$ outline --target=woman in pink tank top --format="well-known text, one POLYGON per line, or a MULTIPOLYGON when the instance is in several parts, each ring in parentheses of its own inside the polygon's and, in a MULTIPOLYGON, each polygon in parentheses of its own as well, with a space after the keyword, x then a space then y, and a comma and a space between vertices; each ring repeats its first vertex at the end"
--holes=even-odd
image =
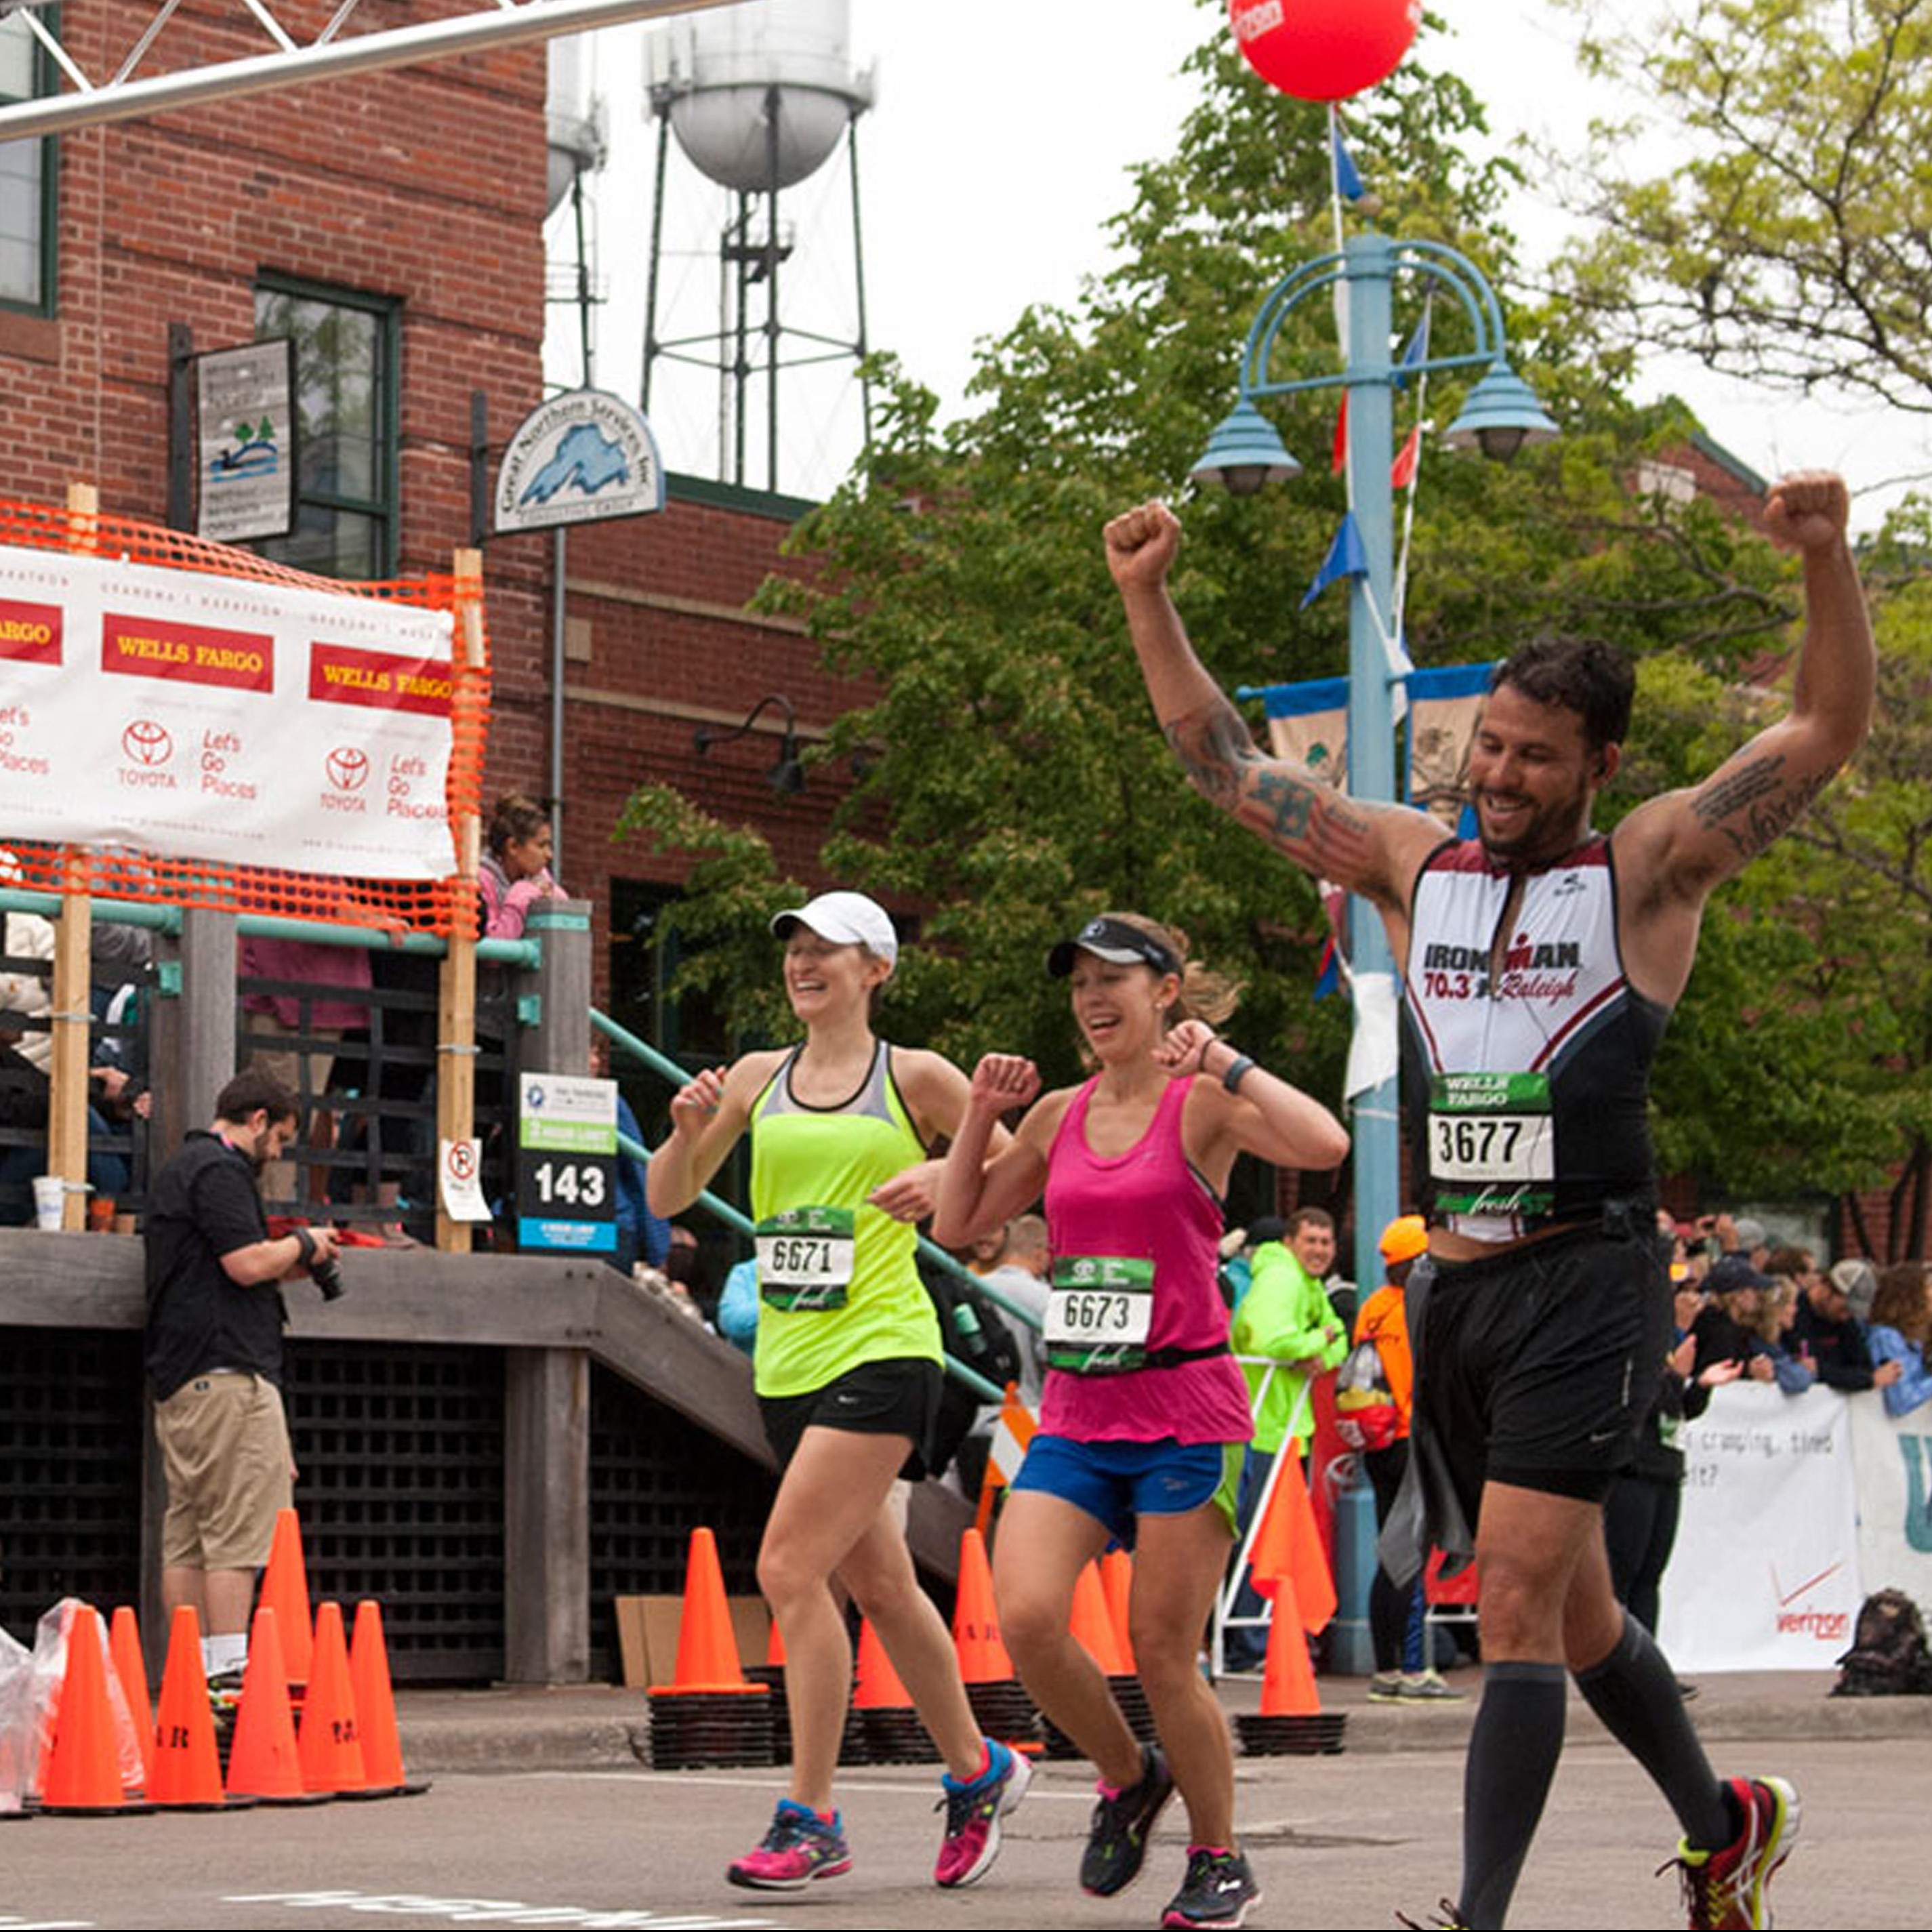
POLYGON ((975 1070, 968 1108, 942 1173, 934 1238, 954 1247, 1025 1209, 1044 1192, 1053 1267, 1046 1335, 1049 1367, 1040 1424, 999 1524, 994 1575, 1002 1634, 1023 1680, 1040 1706, 1097 1766, 1100 1790, 1079 1876, 1089 1894, 1114 1896, 1138 1876, 1155 1818, 1178 1787, 1190 1826, 1186 1874, 1162 1919, 1170 1927, 1238 1926, 1260 1894, 1233 1833, 1233 1765, 1226 1719, 1197 1666, 1197 1648, 1230 1552, 1234 1489, 1252 1422, 1216 1278, 1223 1193, 1238 1153, 1297 1168, 1332 1168, 1348 1151, 1347 1135, 1328 1110, 1217 1036, 1214 1026, 1233 1010, 1234 989, 1188 960, 1185 935, 1133 915, 1105 914, 1052 950, 1048 970, 1070 981, 1073 1016, 1096 1073, 1082 1086, 1045 1094, 1030 1060, 990 1054, 975 1070), (1138 1546, 1129 1616, 1131 1640, 1161 1745, 1142 1749, 1098 1666, 1068 1629, 1076 1582, 1112 1540, 1138 1546), (991 1153, 992 1132, 1004 1113, 1030 1105, 1009 1146, 991 1153))

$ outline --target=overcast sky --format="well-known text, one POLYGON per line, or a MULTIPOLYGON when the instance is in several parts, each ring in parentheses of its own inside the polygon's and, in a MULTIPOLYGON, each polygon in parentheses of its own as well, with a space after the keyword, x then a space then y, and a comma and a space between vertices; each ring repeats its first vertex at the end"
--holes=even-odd
MULTIPOLYGON (((878 102, 859 130, 868 334, 957 412, 977 340, 1003 333, 1030 302, 1073 302, 1082 278, 1108 265, 1104 222, 1128 204, 1130 166, 1168 154, 1193 92, 1177 70, 1216 17, 1187 0, 1112 0, 1100 8, 1057 0, 851 0, 853 66, 874 70, 878 102)), ((611 161, 592 186, 595 266, 607 299, 596 316, 595 381, 635 398, 640 378, 656 132, 644 101, 642 34, 637 27, 597 35, 590 67, 608 116, 611 161)), ((1576 73, 1574 17, 1550 0, 1433 0, 1450 31, 1430 47, 1432 62, 1460 71, 1488 104, 1498 138, 1570 137, 1593 113, 1618 111, 1576 73)), ((1870 524, 1898 493, 1878 487, 1912 466, 1918 440, 1885 412, 1793 400, 1720 383, 1692 366, 1659 364, 1646 370, 1642 394, 1674 389, 1692 400, 1715 437, 1767 476, 1804 464, 1842 467, 1859 492, 1859 522, 1870 524)), ((848 176, 842 154, 784 198, 796 247, 784 272, 785 320, 842 340, 856 333, 848 176)), ((716 239, 726 200, 673 150, 658 320, 660 336, 716 329, 718 309, 716 239)), ((843 364, 782 377, 780 488, 822 494, 842 473, 859 442, 856 386, 843 364)), ((718 381, 660 364, 650 412, 671 469, 718 474, 718 381)), ((1566 218, 1533 189, 1510 212, 1532 260, 1546 254, 1565 233, 1566 218)), ((572 382, 580 376, 574 315, 554 310, 550 375, 572 382)), ((753 418, 749 482, 765 483, 762 413, 753 418)), ((1238 346, 1249 316, 1228 318, 1230 392, 1238 346)), ((551 225, 553 262, 570 243, 562 218, 551 225)))

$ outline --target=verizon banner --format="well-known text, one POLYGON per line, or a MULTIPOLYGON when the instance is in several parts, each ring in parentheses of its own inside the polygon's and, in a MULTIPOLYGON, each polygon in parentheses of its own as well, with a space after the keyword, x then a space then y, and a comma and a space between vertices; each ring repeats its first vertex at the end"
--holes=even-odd
POLYGON ((1924 1607, 1932 1607, 1932 1404, 1896 1420, 1886 1414, 1881 1396, 1875 1394, 1851 1400, 1852 1438, 1858 1475, 1859 1554, 1867 1589, 1900 1588, 1924 1607))
POLYGON ((0 545, 0 823, 14 836, 96 844, 116 841, 166 856, 390 880, 440 878, 455 868, 445 797, 451 748, 451 616, 381 602, 0 545))
POLYGON ((1675 1670, 1688 1675, 1728 1670, 1830 1668, 1848 1646, 1862 1595, 1856 1526, 1857 1494, 1846 1398, 1820 1386, 1794 1397, 1754 1382, 1717 1388, 1706 1414, 1682 1432, 1687 1466, 1681 1526, 1661 1590, 1660 1640, 1675 1670))

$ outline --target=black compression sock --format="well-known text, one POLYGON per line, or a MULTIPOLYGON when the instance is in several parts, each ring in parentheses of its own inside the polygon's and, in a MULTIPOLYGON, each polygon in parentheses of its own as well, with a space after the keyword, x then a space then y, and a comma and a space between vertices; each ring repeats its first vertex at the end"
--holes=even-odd
POLYGON ((1567 1690, 1564 1669, 1556 1663, 1505 1662, 1488 1666, 1466 1764, 1463 1832, 1464 1873, 1458 1920, 1472 1928, 1502 1927, 1525 1858, 1540 1816, 1562 1749, 1567 1690))
POLYGON ((1622 1638, 1605 1659, 1575 1678, 1580 1690, 1593 1712, 1657 1784, 1679 1820, 1687 1844, 1700 1850, 1721 1847, 1735 1835, 1724 1788, 1715 1777, 1688 1718, 1670 1666, 1642 1624, 1626 1612, 1622 1638))

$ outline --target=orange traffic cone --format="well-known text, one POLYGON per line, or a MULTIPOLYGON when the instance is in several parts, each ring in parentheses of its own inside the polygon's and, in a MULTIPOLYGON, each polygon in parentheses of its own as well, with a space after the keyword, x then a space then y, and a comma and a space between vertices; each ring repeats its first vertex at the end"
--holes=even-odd
POLYGON ((192 1810, 221 1810, 232 1802, 244 1804, 253 1800, 227 1801, 224 1794, 216 1738, 208 1696, 196 1612, 191 1606, 182 1605, 174 1612, 162 1686, 148 1796, 160 1808, 192 1810))
POLYGON ((296 1512, 291 1508, 279 1510, 268 1563, 260 1588, 258 1604, 275 1612, 283 1659, 290 1688, 306 1685, 312 1665, 313 1636, 308 1586, 296 1512))
POLYGON ((911 1708, 912 1700, 869 1618, 862 1620, 856 1662, 856 1687, 853 1703, 860 1710, 911 1708))
POLYGON ((350 1650, 350 1675, 358 1715, 361 1744, 370 1796, 416 1795, 430 1788, 428 1780, 410 1783, 405 1773, 380 1607, 374 1600, 365 1599, 358 1605, 350 1650))
POLYGON ((1014 1666, 1001 1637, 984 1540, 978 1529, 969 1528, 962 1533, 952 1632, 963 1682, 968 1684, 1007 1682, 1015 1678, 1014 1666))
POLYGON ((366 1790, 368 1784, 360 1742, 356 1711, 340 1604, 328 1600, 317 1612, 311 1670, 298 1731, 298 1756, 304 1789, 310 1792, 352 1793, 366 1790))
POLYGON ((230 1757, 226 1785, 229 1793, 254 1797, 266 1803, 288 1804, 323 1802, 322 1796, 304 1792, 276 1612, 265 1605, 255 1612, 242 1690, 230 1757))
POLYGON ((52 1814, 88 1815, 152 1811, 152 1804, 128 1802, 124 1794, 117 1735, 107 1686, 107 1674, 98 1617, 91 1606, 77 1605, 67 1632, 66 1666, 42 1791, 41 1810, 52 1814))
POLYGON ((744 1692, 763 1688, 748 1685, 742 1672, 713 1534, 702 1526, 692 1533, 673 1687, 677 1692, 744 1692))
POLYGON ((1130 1673, 1138 1672, 1130 1637, 1130 1609, 1133 1575, 1133 1559, 1125 1550, 1117 1548, 1100 1558, 1100 1571, 1104 1594, 1120 1654, 1126 1659, 1125 1668, 1130 1673))
POLYGON ((1321 1705, 1293 1580, 1285 1574, 1276 1580, 1266 1656, 1260 1708, 1262 1716, 1311 1716, 1319 1713, 1321 1705))
POLYGON ((1111 1677, 1133 1675, 1115 1633, 1097 1564, 1089 1562, 1082 1571, 1076 1585, 1070 1622, 1072 1634, 1090 1654, 1104 1674, 1111 1677))
POLYGON ((110 1623, 110 1653, 140 1750, 144 1787, 152 1795, 154 1742, 154 1708, 148 1692, 136 1618, 131 1606, 123 1605, 116 1608, 110 1623))
POLYGON ((766 1664, 768 1667, 782 1669, 785 1663, 785 1650, 778 1619, 774 1616, 770 1619, 766 1664))

